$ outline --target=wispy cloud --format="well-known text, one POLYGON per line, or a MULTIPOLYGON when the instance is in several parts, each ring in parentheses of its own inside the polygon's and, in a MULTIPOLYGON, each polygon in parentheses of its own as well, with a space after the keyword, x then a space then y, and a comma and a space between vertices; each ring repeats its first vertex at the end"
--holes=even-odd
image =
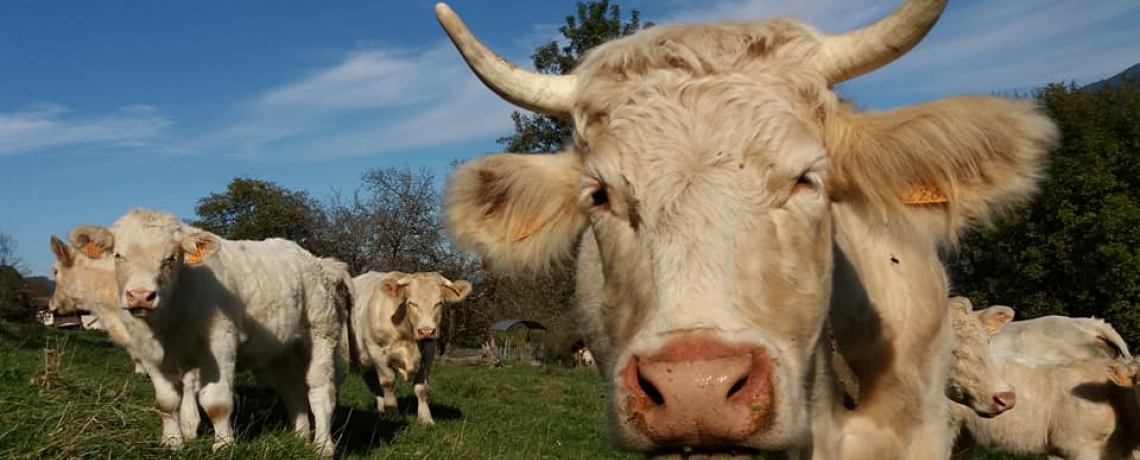
POLYGON ((92 148, 119 147, 141 147, 151 145, 164 136, 167 128, 174 123, 154 107, 146 105, 134 105, 121 108, 110 113, 91 116, 84 116, 76 113, 64 106, 50 103, 37 103, 23 110, 0 114, 0 156, 23 154, 59 147, 92 148))
POLYGON ((204 147, 213 149, 230 146, 247 155, 271 154, 282 158, 334 158, 372 155, 396 150, 428 147, 488 137, 509 131, 511 107, 482 86, 459 57, 451 43, 441 41, 434 46, 421 50, 374 48, 353 51, 332 66, 315 70, 299 80, 271 89, 241 105, 233 122, 204 141, 204 147))
MULTIPOLYGON (((1109 76, 1136 62, 1140 56, 1135 50, 1140 34, 1133 22, 1120 19, 1140 17, 1140 2, 1088 2, 1084 0, 992 0, 952 2, 936 27, 918 48, 895 63, 845 85, 849 92, 877 94, 905 92, 913 98, 927 98, 963 92, 988 92, 1039 86, 1047 82, 1072 80, 1088 82, 1109 76)), ((819 0, 808 2, 789 2, 781 0, 726 0, 715 2, 678 0, 674 11, 666 15, 662 22, 686 23, 733 19, 757 19, 781 16, 793 17, 805 21, 825 33, 840 33, 869 24, 887 14, 900 4, 902 0, 819 0)))

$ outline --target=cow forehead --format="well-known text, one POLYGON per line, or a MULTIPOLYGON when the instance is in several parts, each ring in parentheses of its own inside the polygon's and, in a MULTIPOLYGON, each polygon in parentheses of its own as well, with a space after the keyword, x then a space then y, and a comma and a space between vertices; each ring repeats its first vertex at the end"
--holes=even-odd
POLYGON ((423 301, 428 300, 435 301, 442 298, 442 293, 441 288, 443 284, 441 276, 437 273, 417 273, 410 276, 410 280, 406 288, 410 299, 423 301))
POLYGON ((116 251, 121 253, 142 254, 146 256, 162 257, 175 251, 178 246, 177 235, 182 226, 176 217, 169 213, 136 209, 116 221, 112 229, 116 242, 116 251))
POLYGON ((814 111, 789 87, 781 82, 766 84, 751 76, 732 74, 693 78, 674 72, 663 72, 626 84, 629 90, 623 104, 617 105, 604 118, 604 126, 581 124, 576 134, 580 152, 585 156, 586 172, 603 180, 620 179, 636 197, 659 196, 670 203, 677 192, 703 185, 724 195, 751 196, 778 193, 783 190, 786 181, 797 177, 808 169, 826 162, 826 153, 818 132, 818 120, 813 120, 814 111))

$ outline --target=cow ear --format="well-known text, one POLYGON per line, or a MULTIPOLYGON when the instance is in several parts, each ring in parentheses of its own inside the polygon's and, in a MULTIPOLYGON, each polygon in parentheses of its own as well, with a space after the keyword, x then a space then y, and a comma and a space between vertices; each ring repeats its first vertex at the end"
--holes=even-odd
POLYGON ((51 235, 51 249, 55 256, 57 261, 61 263, 65 267, 71 267, 74 262, 74 257, 69 246, 54 235, 51 235))
POLYGON ((402 302, 406 294, 406 288, 411 280, 410 275, 400 272, 388 272, 381 281, 380 288, 383 293, 390 298, 398 302, 402 302))
POLYGON ((991 334, 996 333, 1002 327, 1014 318, 1015 314, 1014 310, 1007 306, 992 306, 978 312, 978 317, 984 326, 991 334))
POLYGON ((858 112, 845 108, 836 112, 824 135, 830 158, 827 186, 832 199, 864 205, 879 215, 904 216, 934 233, 944 242, 954 243, 959 233, 969 225, 989 224, 997 215, 1030 201, 1046 171, 1048 151, 1058 143, 1060 135, 1056 124, 1031 100, 971 96, 950 98, 883 112, 858 112))
POLYGON ((111 253, 114 249, 114 236, 108 228, 96 225, 84 225, 76 227, 69 231, 68 237, 72 246, 83 251, 85 255, 93 259, 99 259, 111 253))
POLYGON ((445 301, 452 303, 460 301, 469 295, 472 290, 472 286, 471 283, 465 280, 451 281, 441 277, 443 281, 443 292, 445 301))
POLYGON ((950 307, 960 312, 968 314, 973 312, 973 306, 971 301, 967 297, 959 296, 953 297, 949 300, 950 307))
POLYGON ((458 166, 449 178, 446 196, 446 225, 453 239, 459 244, 484 256, 484 262, 495 269, 511 272, 519 272, 544 269, 559 261, 566 260, 588 222, 587 210, 580 205, 582 164, 580 155, 574 152, 541 155, 501 154, 485 155, 458 166))
POLYGON ((222 242, 221 238, 209 232, 199 230, 195 230, 182 235, 180 242, 181 247, 184 252, 184 263, 190 266, 194 266, 202 264, 207 258, 215 254, 220 250, 222 242))
POLYGON ((1137 370, 1134 363, 1130 362, 1115 360, 1106 362, 1106 373, 1110 380, 1116 385, 1124 387, 1132 387, 1136 382, 1136 374, 1137 370))

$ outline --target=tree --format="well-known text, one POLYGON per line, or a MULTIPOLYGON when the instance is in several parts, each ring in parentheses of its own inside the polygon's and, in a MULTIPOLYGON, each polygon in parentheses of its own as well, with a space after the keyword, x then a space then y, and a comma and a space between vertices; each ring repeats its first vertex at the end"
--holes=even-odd
POLYGON ((1127 81, 1118 87, 1107 87, 1098 92, 1084 92, 1071 85, 1050 85, 1035 95, 1060 126, 1064 142, 1050 157, 1050 168, 1039 197, 1031 206, 1010 216, 994 228, 966 234, 962 250, 952 262, 951 268, 956 289, 972 298, 979 305, 1002 303, 1013 306, 1022 319, 1049 314, 1102 317, 1111 322, 1134 347, 1140 340, 1140 146, 1140 81, 1127 81))
POLYGON ((437 189, 435 176, 425 168, 415 171, 405 168, 375 168, 362 174, 362 185, 350 198, 336 193, 325 207, 327 221, 320 239, 326 241, 328 254, 348 263, 355 272, 376 271, 444 271, 438 268, 453 266, 458 256, 443 233, 441 217, 442 193, 437 189))
POLYGON ((0 266, 10 266, 21 272, 23 271, 23 260, 17 255, 18 245, 16 241, 11 235, 0 232, 0 266))
POLYGON ((199 200, 196 209, 198 219, 191 224, 230 239, 260 240, 271 237, 278 237, 292 240, 305 247, 319 243, 314 240, 315 229, 321 226, 323 218, 319 204, 303 191, 293 191, 268 181, 242 177, 233 179, 224 193, 213 193, 199 200))
MULTIPOLYGON (((611 5, 609 0, 582 2, 577 3, 577 15, 566 15, 566 25, 558 27, 565 40, 565 45, 553 41, 538 47, 532 57, 537 72, 551 74, 566 74, 573 70, 587 51, 610 40, 629 35, 646 27, 651 27, 652 23, 641 24, 639 10, 631 10, 629 22, 623 22, 619 4, 611 5)), ((568 120, 541 114, 515 112, 510 115, 517 133, 497 139, 498 143, 504 146, 507 152, 526 153, 557 152, 562 149, 564 143, 572 134, 568 120)))
POLYGON ((34 311, 31 307, 30 299, 24 285, 24 278, 17 269, 10 265, 0 265, 0 319, 17 322, 30 322, 34 317, 34 311))

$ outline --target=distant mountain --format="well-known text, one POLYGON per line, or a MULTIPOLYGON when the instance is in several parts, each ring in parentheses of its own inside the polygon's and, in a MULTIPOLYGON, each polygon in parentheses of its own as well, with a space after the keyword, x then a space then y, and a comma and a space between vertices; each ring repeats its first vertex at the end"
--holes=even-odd
POLYGON ((1110 78, 1092 83, 1081 87, 1081 91, 1097 91, 1101 89, 1105 86, 1119 86, 1124 78, 1140 79, 1140 63, 1138 63, 1110 78))

